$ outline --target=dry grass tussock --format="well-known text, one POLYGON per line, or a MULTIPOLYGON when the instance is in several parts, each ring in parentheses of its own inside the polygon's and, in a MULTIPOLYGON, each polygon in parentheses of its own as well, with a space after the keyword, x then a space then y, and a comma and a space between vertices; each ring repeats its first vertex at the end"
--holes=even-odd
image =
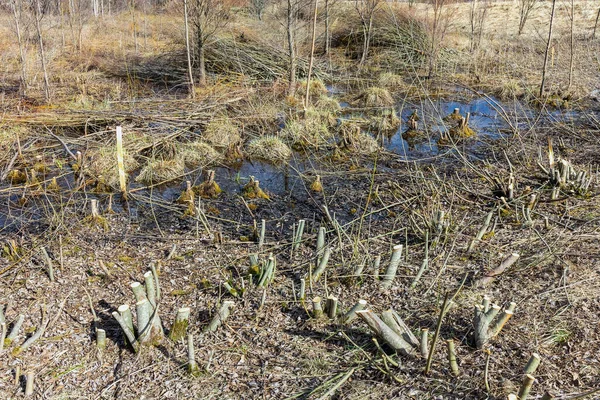
POLYGON ((136 181, 148 185, 154 185, 169 182, 184 175, 185 171, 185 162, 179 158, 176 158, 171 160, 151 160, 142 168, 139 174, 136 178, 136 181))
POLYGON ((220 150, 227 149, 241 142, 242 137, 239 129, 235 122, 225 116, 224 118, 215 118, 210 121, 202 133, 202 139, 214 147, 220 150))
POLYGON ((245 154, 252 159, 257 159, 262 160, 276 164, 285 162, 291 157, 292 153, 291 149, 278 137, 269 135, 267 135, 253 139, 246 145, 245 154))
POLYGON ((395 103, 394 99, 388 90, 383 88, 373 86, 368 88, 364 90, 356 97, 355 101, 362 106, 367 108, 386 107, 392 107, 395 103))
MULTIPOLYGON (((102 178, 105 183, 112 187, 118 187, 119 180, 116 149, 114 145, 112 146, 102 146, 90 153, 89 170, 89 174, 98 179, 102 178)), ((123 154, 124 158, 124 163, 123 161, 127 179, 129 179, 129 174, 137 170, 140 166, 135 154, 132 154, 130 151, 124 150, 123 154)))
POLYGON ((208 144, 199 140, 191 142, 179 144, 178 148, 179 148, 180 157, 184 160, 185 164, 191 167, 206 166, 215 164, 221 162, 223 158, 222 154, 218 152, 208 144))
POLYGON ((345 150, 358 155, 370 155, 379 151, 381 148, 374 137, 367 133, 363 132, 359 125, 349 122, 343 122, 338 129, 338 133, 341 139, 340 145, 345 150))
POLYGON ((305 118, 297 117, 290 117, 285 126, 282 130, 280 136, 284 141, 288 143, 294 148, 313 148, 317 149, 329 144, 333 137, 333 134, 329 128, 330 127, 329 114, 324 114, 313 109, 308 109, 305 118))

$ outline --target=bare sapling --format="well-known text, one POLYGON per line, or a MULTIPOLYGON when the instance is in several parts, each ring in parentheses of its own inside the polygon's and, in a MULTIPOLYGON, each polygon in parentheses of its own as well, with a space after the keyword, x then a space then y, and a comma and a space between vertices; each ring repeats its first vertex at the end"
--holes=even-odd
POLYGON ((411 343, 407 342, 403 337, 379 317, 370 309, 358 311, 356 313, 369 327, 372 331, 394 349, 404 355, 411 356, 415 356, 417 348, 411 343))
POLYGON ((204 332, 207 333, 214 332, 227 320, 230 315, 231 310, 235 304, 233 301, 224 301, 221 305, 217 312, 207 327, 205 327, 204 332))
POLYGON ((360 19, 363 37, 361 57, 359 62, 359 66, 362 66, 366 61, 369 51, 373 34, 373 26, 375 15, 380 7, 382 0, 357 0, 355 3, 355 9, 360 19))
POLYGON ((394 280, 396 276, 397 270, 401 262, 402 256, 403 244, 398 245, 394 246, 390 262, 386 271, 382 278, 381 285, 383 289, 388 289, 391 287, 394 280))
POLYGON ((35 20, 37 35, 38 44, 43 75, 45 100, 49 103, 50 101, 50 90, 49 81, 46 63, 46 59, 43 38, 41 22, 42 22, 43 14, 41 10, 40 0, 35 0, 35 4, 33 5, 35 20))
POLYGON ((548 36, 546 47, 544 55, 544 61, 542 71, 542 75, 539 93, 540 100, 542 100, 544 93, 546 79, 548 59, 551 45, 552 41, 552 37, 554 21, 555 12, 556 0, 552 0, 552 5, 549 25, 548 36))
POLYGON ((149 271, 144 274, 144 278, 145 286, 138 282, 133 282, 130 286, 136 301, 136 326, 134 326, 132 314, 129 306, 125 304, 120 306, 117 311, 112 313, 113 317, 117 320, 128 342, 136 353, 139 349, 140 345, 157 345, 162 341, 164 334, 161 320, 158 312, 160 303, 160 286, 158 280, 156 267, 152 264, 149 271))
POLYGON ((518 35, 522 34, 526 23, 531 13, 539 4, 540 0, 519 0, 519 16, 518 35))
POLYGON ((513 314, 514 310, 513 303, 511 303, 512 310, 508 309, 503 312, 495 323, 493 323, 495 318, 497 317, 501 309, 501 307, 495 304, 490 304, 490 298, 486 296, 483 299, 482 304, 477 304, 474 308, 474 318, 473 322, 474 332, 474 339, 476 347, 481 350, 488 341, 499 333, 507 321, 513 314))

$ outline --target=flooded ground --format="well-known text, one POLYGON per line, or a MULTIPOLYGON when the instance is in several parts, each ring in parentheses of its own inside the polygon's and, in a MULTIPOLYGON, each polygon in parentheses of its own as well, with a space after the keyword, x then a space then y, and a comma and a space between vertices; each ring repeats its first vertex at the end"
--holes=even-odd
MULTIPOLYGON (((398 129, 390 135, 379 135, 366 131, 377 138, 384 149, 398 156, 398 160, 421 162, 439 162, 455 150, 451 147, 438 145, 439 138, 453 126, 454 122, 447 122, 443 119, 457 108, 463 117, 469 112, 470 118, 469 126, 476 131, 476 136, 462 141, 459 149, 469 157, 479 158, 493 142, 501 139, 517 129, 527 129, 531 125, 556 124, 574 125, 583 116, 577 111, 546 110, 542 113, 524 106, 519 102, 503 103, 493 97, 472 97, 468 99, 454 100, 442 99, 428 99, 418 102, 405 101, 397 104, 395 110, 402 122, 398 129), (408 140, 403 137, 409 116, 416 111, 421 119, 420 128, 425 134, 416 140, 408 140)), ((5 204, 0 211, 0 231, 9 232, 18 230, 37 221, 51 209, 53 202, 80 203, 83 214, 90 199, 96 198, 106 205, 109 200, 109 195, 77 190, 73 172, 66 165, 64 170, 47 173, 40 186, 20 188, 4 184, 0 189, 0 200, 5 204), (64 192, 49 194, 39 189, 49 185, 53 177, 57 177, 57 182, 64 192), (34 194, 26 203, 22 199, 28 194, 34 194)), ((288 165, 279 166, 256 160, 244 160, 234 165, 224 165, 216 168, 216 180, 225 193, 238 194, 251 176, 260 181, 261 186, 267 193, 290 200, 294 192, 306 185, 305 177, 312 178, 320 169, 326 169, 318 155, 294 152, 288 165)), ((190 180, 194 186, 202 181, 202 169, 188 170, 186 175, 166 185, 145 189, 143 185, 135 182, 135 173, 128 188, 136 193, 136 197, 158 206, 172 204, 180 195, 185 186, 185 181, 190 180)), ((130 218, 138 219, 138 210, 135 203, 128 203, 126 207, 122 206, 119 195, 110 196, 111 208, 116 212, 127 211, 130 218)), ((150 122, 147 129, 161 135, 173 134, 174 129, 162 122, 150 122)), ((349 104, 341 102, 343 118, 366 115, 354 109, 349 113, 349 104)), ((344 94, 341 90, 329 87, 329 95, 336 97, 344 94)), ((280 122, 279 129, 283 128, 285 122, 280 122)))

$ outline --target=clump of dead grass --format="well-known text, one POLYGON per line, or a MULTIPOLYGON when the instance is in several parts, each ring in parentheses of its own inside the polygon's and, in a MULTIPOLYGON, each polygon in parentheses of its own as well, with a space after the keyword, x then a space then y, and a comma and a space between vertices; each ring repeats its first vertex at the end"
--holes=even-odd
POLYGON ((290 158, 292 153, 290 148, 279 138, 275 136, 267 135, 251 140, 246 147, 246 154, 251 158, 263 160, 275 164, 281 163, 286 161, 290 158))
MULTIPOLYGON (((114 146, 102 146, 91 152, 90 160, 88 166, 88 173, 93 177, 102 181, 109 186, 113 187, 117 187, 119 183, 119 176, 118 171, 116 150, 114 146)), ((129 174, 140 168, 140 164, 134 155, 129 151, 124 148, 123 157, 123 162, 127 179, 129 174)))
MULTIPOLYGON (((317 79, 311 79, 310 83, 309 94, 309 98, 315 98, 327 94, 327 88, 325 84, 321 80, 317 79)), ((299 85, 295 95, 304 97, 306 92, 307 82, 306 80, 300 80, 299 85)))
POLYGON ((281 132, 281 138, 292 146, 293 148, 300 149, 309 147, 318 149, 328 144, 334 136, 329 129, 330 122, 329 115, 325 115, 314 110, 308 109, 304 118, 298 117, 294 117, 289 120, 284 128, 281 132))
POLYGON ((207 125, 203 135, 203 140, 218 149, 223 150, 227 149, 237 144, 241 141, 241 135, 238 126, 228 118, 224 118, 222 119, 214 119, 207 125))
POLYGON ((317 101, 316 106, 320 111, 334 113, 342 109, 339 103, 335 98, 325 95, 321 95, 317 101))
POLYGON ((383 111, 376 116, 371 118, 369 128, 377 132, 385 133, 389 134, 395 132, 399 128, 401 124, 401 120, 397 115, 395 109, 389 109, 383 111))
POLYGON ((179 150, 179 154, 185 163, 187 165, 191 167, 206 166, 218 163, 223 160, 223 156, 208 144, 199 140, 188 143, 181 144, 179 150))
POLYGON ((147 165, 143 167, 135 181, 148 185, 172 181, 173 180, 183 175, 185 171, 185 164, 182 159, 177 158, 172 160, 150 160, 147 165))
POLYGON ((390 90, 397 90, 404 86, 403 76, 389 72, 385 72, 380 74, 378 78, 378 85, 383 88, 390 90))
POLYGON ((369 87, 363 91, 357 96, 356 100, 361 106, 369 108, 374 107, 392 107, 394 104, 394 100, 392 96, 388 90, 384 88, 376 87, 369 87))

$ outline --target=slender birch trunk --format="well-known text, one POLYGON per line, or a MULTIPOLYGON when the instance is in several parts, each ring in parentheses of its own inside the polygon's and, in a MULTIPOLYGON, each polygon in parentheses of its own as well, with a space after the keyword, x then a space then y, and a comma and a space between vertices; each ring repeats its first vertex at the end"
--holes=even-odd
POLYGON ((318 4, 318 0, 315 0, 314 5, 314 11, 312 31, 311 47, 309 63, 309 68, 307 77, 306 88, 305 100, 304 104, 305 110, 309 106, 310 96, 310 83, 313 66, 314 60, 314 56, 316 33, 317 18, 318 4))
POLYGON ((50 93, 48 76, 47 72, 45 56, 44 49, 41 26, 41 20, 42 18, 41 13, 41 9, 39 0, 36 0, 34 9, 39 48, 41 63, 43 72, 44 82, 44 86, 45 98, 46 102, 50 102, 50 93))
POLYGON ((191 55, 191 51, 189 37, 188 13, 187 4, 187 0, 184 0, 184 21, 185 25, 186 47, 187 59, 188 67, 189 85, 190 97, 195 98, 194 84, 192 66, 191 55))
POLYGON ((549 30, 548 38, 546 47, 543 67, 542 74, 542 79, 539 93, 539 97, 542 98, 544 90, 546 78, 548 58, 550 50, 552 37, 553 26, 555 11, 556 0, 552 0, 552 6, 550 19, 549 30))
POLYGON ((573 72, 574 66, 574 46, 575 48, 574 41, 574 17, 575 19, 574 10, 574 0, 571 0, 571 8, 570 12, 571 16, 570 27, 570 59, 569 70, 568 85, 568 89, 570 89, 572 85, 573 72))
POLYGON ((287 0, 287 9, 286 26, 288 46, 289 66, 289 75, 288 94, 292 95, 295 87, 296 79, 296 65, 294 39, 294 29, 293 31, 294 23, 294 4, 293 0, 287 0))
POLYGON ((15 25, 15 29, 18 41, 20 61, 21 67, 21 92, 22 96, 26 96, 27 88, 26 59, 26 55, 20 27, 21 8, 21 4, 17 4, 17 0, 13 0, 11 4, 12 7, 15 25))

